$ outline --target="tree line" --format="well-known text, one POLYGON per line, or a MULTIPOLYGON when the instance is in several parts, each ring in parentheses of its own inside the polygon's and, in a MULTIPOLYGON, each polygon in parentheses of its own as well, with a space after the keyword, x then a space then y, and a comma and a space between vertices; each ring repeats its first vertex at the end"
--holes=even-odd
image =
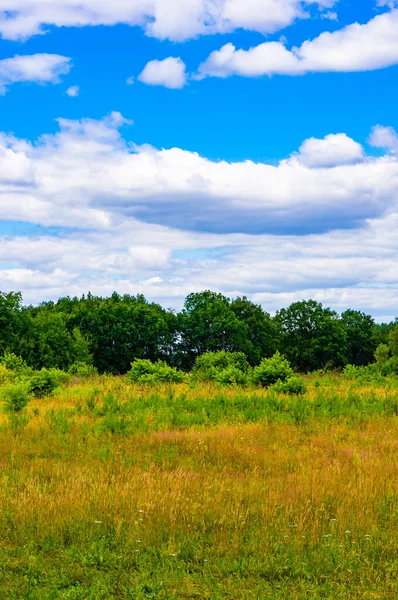
POLYGON ((305 372, 326 368, 340 369, 349 364, 363 367, 375 361, 375 350, 384 359, 398 355, 398 321, 386 324, 377 324, 371 316, 359 311, 349 309, 340 314, 313 300, 300 301, 280 310, 272 317, 262 307, 243 296, 231 300, 220 293, 205 291, 188 295, 180 312, 166 309, 159 304, 147 301, 143 295, 120 295, 116 293, 104 298, 88 294, 78 298, 63 297, 56 302, 44 302, 37 306, 24 306, 21 292, 0 293, 0 357, 8 352, 21 357, 34 369, 53 368, 67 370, 75 363, 93 364, 100 372, 125 374, 134 359, 161 360, 185 370, 191 369, 197 357, 209 351, 243 352, 251 366, 258 365, 263 358, 272 357, 277 350, 286 357, 295 370, 305 372))

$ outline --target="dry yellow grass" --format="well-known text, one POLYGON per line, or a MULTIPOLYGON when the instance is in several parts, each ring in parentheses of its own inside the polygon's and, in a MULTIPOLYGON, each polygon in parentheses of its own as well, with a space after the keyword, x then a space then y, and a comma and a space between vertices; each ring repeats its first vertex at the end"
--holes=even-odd
MULTIPOLYGON (((19 434, 4 421, 0 430, 0 518, 1 534, 0 567, 5 564, 11 574, 0 586, 0 598, 190 598, 397 598, 398 516, 398 418, 383 416, 357 421, 311 419, 303 423, 269 422, 199 427, 182 431, 166 427, 121 435, 98 429, 99 415, 75 410, 76 404, 85 402, 88 390, 71 388, 52 399, 36 401, 32 407, 40 410, 19 434), (36 584, 27 586, 25 574, 33 572, 36 584), (72 595, 72 580, 79 583, 72 595), (93 583, 100 578, 103 588, 93 583)), ((108 381, 99 396, 112 390, 127 397, 132 392, 108 381)), ((228 391, 225 398, 233 400, 234 391, 228 391)), ((199 391, 205 397, 210 389, 199 391)))

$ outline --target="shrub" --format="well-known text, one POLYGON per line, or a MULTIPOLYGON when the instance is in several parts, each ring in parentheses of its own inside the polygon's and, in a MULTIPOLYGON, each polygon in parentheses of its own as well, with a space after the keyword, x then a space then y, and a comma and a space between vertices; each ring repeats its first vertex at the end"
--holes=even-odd
POLYGON ((217 383, 221 385, 244 385, 247 381, 247 375, 237 368, 233 366, 230 366, 218 372, 216 378, 217 383))
POLYGON ((306 393, 307 389, 303 379, 298 376, 291 376, 284 382, 280 380, 271 387, 276 390, 275 391, 293 395, 302 395, 306 393))
POLYGON ((196 358, 193 370, 193 374, 195 378, 204 381, 213 381, 217 380, 221 373, 229 369, 233 369, 240 372, 240 379, 249 371, 249 365, 246 356, 243 352, 234 352, 220 351, 218 352, 207 352, 196 358))
POLYGON ((174 367, 169 366, 166 362, 160 360, 153 364, 150 360, 144 359, 137 359, 131 363, 131 369, 128 373, 128 378, 130 382, 149 383, 165 382, 174 383, 182 382, 185 378, 185 374, 174 367))
POLYGON ((260 364, 253 369, 252 378, 253 384, 267 387, 275 383, 279 380, 283 382, 285 381, 293 375, 293 371, 288 361, 277 351, 271 358, 263 359, 260 364))
POLYGON ((38 371, 30 378, 28 386, 29 391, 37 397, 41 397, 50 394, 59 386, 56 375, 53 370, 49 370, 44 368, 40 371, 38 371))
POLYGON ((383 343, 378 345, 374 354, 375 359, 377 364, 382 365, 386 363, 389 359, 391 355, 390 349, 388 345, 383 343))
POLYGON ((13 413, 18 413, 22 411, 28 404, 32 396, 26 383, 19 382, 17 383, 9 384, 2 389, 1 397, 4 402, 4 407, 6 412, 13 413))
POLYGON ((15 376, 14 372, 6 368, 6 366, 0 363, 0 385, 2 385, 12 381, 15 377, 15 376))
POLYGON ((93 377, 98 375, 98 371, 96 367, 90 364, 82 362, 75 362, 69 367, 68 372, 72 375, 82 378, 93 377))
POLYGON ((25 360, 21 357, 13 353, 9 352, 5 352, 3 356, 0 361, 1 365, 2 365, 8 370, 13 371, 18 374, 28 374, 32 372, 32 370, 27 364, 25 360))
POLYGON ((390 358, 384 363, 385 364, 380 365, 379 369, 381 374, 384 376, 394 375, 398 375, 398 356, 394 356, 390 358))

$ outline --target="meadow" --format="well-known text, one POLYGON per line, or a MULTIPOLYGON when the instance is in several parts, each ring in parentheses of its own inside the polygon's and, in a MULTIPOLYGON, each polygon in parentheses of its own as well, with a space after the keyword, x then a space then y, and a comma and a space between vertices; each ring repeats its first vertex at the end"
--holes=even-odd
POLYGON ((398 597, 398 381, 394 376, 378 383, 356 382, 338 374, 305 375, 306 394, 299 396, 251 387, 224 387, 211 383, 135 384, 122 377, 104 375, 86 378, 72 377, 50 395, 34 399, 20 412, 0 414, 0 598, 7 600, 38 600, 185 599, 192 598, 218 600, 247 599, 392 599, 398 597))

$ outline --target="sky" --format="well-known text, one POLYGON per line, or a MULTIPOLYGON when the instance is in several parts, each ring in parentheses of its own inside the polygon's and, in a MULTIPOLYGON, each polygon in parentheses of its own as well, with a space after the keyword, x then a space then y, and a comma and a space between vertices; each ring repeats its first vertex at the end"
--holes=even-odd
POLYGON ((389 321, 398 316, 398 111, 398 0, 96 0, 0 0, 0 292, 21 291, 26 304, 84 294, 141 293, 166 307, 179 309, 188 293, 211 289, 232 297, 246 295, 271 313, 298 300, 312 298, 340 312, 350 307, 373 315, 379 321, 389 321))

